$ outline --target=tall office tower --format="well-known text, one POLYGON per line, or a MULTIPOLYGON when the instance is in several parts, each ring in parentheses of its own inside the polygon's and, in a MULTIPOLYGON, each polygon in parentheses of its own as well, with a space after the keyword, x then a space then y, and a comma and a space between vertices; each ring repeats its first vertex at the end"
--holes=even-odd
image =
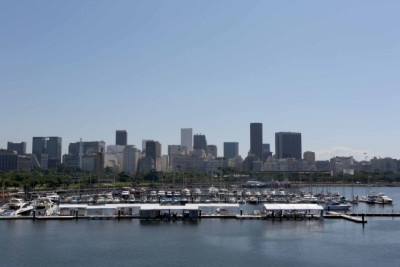
POLYGON ((263 136, 262 129, 262 123, 251 123, 250 126, 250 154, 252 154, 258 157, 261 161, 263 160, 262 149, 263 136))
POLYGON ((236 158, 239 154, 239 143, 237 142, 224 142, 224 158, 229 159, 236 158))
POLYGON ((189 152, 193 150, 193 137, 192 128, 182 128, 181 131, 181 146, 186 146, 189 152))
POLYGON ((270 144, 263 144, 262 147, 263 159, 265 162, 268 158, 268 157, 272 156, 272 152, 270 150, 270 144))
POLYGON ((60 137, 49 137, 46 139, 47 145, 47 152, 49 159, 54 159, 58 160, 59 163, 61 163, 62 147, 62 138, 60 137))
POLYGON ((315 159, 315 153, 310 151, 305 151, 303 155, 303 159, 307 162, 307 164, 311 166, 314 165, 315 165, 316 160, 315 159))
POLYGON ((39 163, 41 162, 42 154, 46 154, 47 152, 46 142, 46 138, 44 137, 33 137, 32 146, 32 154, 34 154, 39 162, 39 163))
POLYGON ((275 133, 275 153, 278 159, 289 158, 294 158, 300 160, 301 160, 302 156, 302 154, 301 133, 283 132, 277 132, 279 133, 275 133))
POLYGON ((117 130, 116 133, 116 145, 123 145, 123 146, 127 145, 127 131, 125 130, 117 130))
POLYGON ((7 144, 7 150, 12 151, 16 151, 18 155, 22 155, 26 154, 26 142, 17 143, 9 142, 7 144))
POLYGON ((95 166, 96 176, 98 180, 101 180, 103 178, 104 170, 104 153, 102 152, 98 152, 97 154, 96 152, 96 157, 95 166))
POLYGON ((157 159, 161 158, 161 144, 157 141, 152 141, 152 140, 146 142, 146 157, 153 159, 155 163, 157 160, 157 159))
POLYGON ((141 154, 140 150, 136 148, 132 145, 126 145, 123 151, 123 168, 124 172, 132 174, 136 174, 136 173, 138 169, 138 164, 141 154))
POLYGON ((193 137, 193 149, 196 150, 204 150, 207 154, 207 145, 206 136, 204 135, 199 134, 195 134, 193 137))
POLYGON ((82 142, 70 143, 69 145, 68 154, 71 155, 79 156, 84 155, 94 155, 99 152, 105 152, 105 142, 103 141, 91 141, 89 142, 82 142))
POLYGON ((215 145, 207 145, 207 151, 208 155, 209 155, 214 158, 217 158, 217 146, 215 145))

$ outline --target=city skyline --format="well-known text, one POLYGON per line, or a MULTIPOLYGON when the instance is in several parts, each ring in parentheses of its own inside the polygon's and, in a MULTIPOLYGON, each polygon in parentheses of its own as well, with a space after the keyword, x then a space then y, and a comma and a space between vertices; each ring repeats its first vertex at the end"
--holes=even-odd
POLYGON ((7 142, 27 142, 27 152, 32 150, 31 137, 36 136, 62 136, 64 154, 68 145, 81 139, 88 141, 103 140, 108 144, 115 144, 115 129, 125 129, 129 134, 129 143, 139 148, 142 140, 158 140, 164 147, 164 155, 168 144, 180 144, 180 128, 187 127, 206 135, 208 144, 218 146, 220 156, 224 142, 239 142, 240 156, 245 157, 250 148, 248 126, 251 121, 263 123, 263 143, 274 144, 274 134, 281 131, 302 133, 303 150, 315 151, 317 159, 328 159, 333 156, 353 156, 359 161, 368 156, 399 158, 400 127, 395 121, 400 109, 397 102, 400 97, 398 88, 400 67, 397 55, 400 40, 395 25, 400 24, 400 19, 396 12, 400 7, 400 2, 388 0, 384 4, 374 1, 330 2, 310 1, 306 4, 265 1, 228 1, 188 3, 184 1, 165 2, 123 1, 117 4, 101 1, 58 2, 46 1, 46 9, 31 2, 0 2, 0 22, 8 27, 1 27, 0 58, 2 103, 0 107, 2 130, 0 134, 0 148, 7 148, 7 142))
MULTIPOLYGON (((312 151, 315 155, 316 160, 328 160, 334 157, 352 157, 356 160, 361 161, 366 159, 381 158, 381 156, 372 155, 361 150, 354 154, 343 154, 344 149, 338 147, 337 149, 332 151, 331 154, 326 153, 326 158, 320 157, 318 156, 318 152, 312 151)), ((240 142, 224 141, 221 145, 208 144, 208 139, 206 134, 193 134, 192 139, 194 143, 194 139, 200 137, 205 138, 205 145, 215 146, 219 149, 218 157, 223 157, 225 144, 231 144, 236 143, 239 148, 240 146, 240 142)), ((277 135, 283 134, 289 134, 300 135, 300 143, 302 142, 301 133, 291 132, 276 132, 274 135, 274 141, 267 143, 264 140, 262 145, 269 145, 270 148, 275 148, 270 150, 273 155, 278 158, 280 157, 276 153, 276 149, 277 135)), ((61 143, 62 155, 73 154, 76 152, 71 152, 71 145, 76 150, 75 146, 79 145, 80 140, 69 142, 65 144, 64 137, 58 137, 61 143)), ((115 137, 117 132, 122 130, 114 130, 114 139, 112 142, 108 142, 101 138, 94 140, 86 140, 82 139, 82 142, 87 143, 94 143, 103 142, 105 143, 104 152, 107 151, 107 146, 115 146, 117 142, 115 137)), ((9 140, 4 147, 0 145, 0 149, 7 149, 9 143, 19 144, 20 143, 24 143, 26 153, 32 153, 32 146, 33 142, 9 140)), ((155 140, 148 139, 143 139, 137 143, 132 143, 128 142, 127 146, 133 146, 141 151, 145 148, 143 146, 149 141, 154 142, 155 140)), ((181 142, 170 144, 166 144, 156 141, 156 142, 160 144, 162 148, 162 155, 168 155, 168 146, 181 146, 181 142)), ((244 160, 251 152, 251 148, 249 147, 244 155, 239 152, 239 154, 244 160)), ((193 131, 193 128, 180 128, 179 139, 182 140, 182 130, 189 130, 193 131)), ((43 138, 43 140, 56 137, 31 137, 30 140, 39 139, 43 138)), ((249 123, 249 125, 259 125, 259 130, 263 128, 263 125, 259 123, 249 123)), ((311 150, 304 147, 300 144, 300 148, 302 151, 311 151, 311 150)), ((129 135, 128 131, 123 130, 124 134, 129 135)), ((382 158, 388 157, 395 158, 387 155, 383 155, 382 158)), ((248 137, 251 140, 251 132, 250 130, 248 137)), ((302 156, 297 158, 301 160, 302 156)), ((299 153, 302 155, 301 150, 299 153)), ((238 151, 243 151, 242 149, 238 151)))

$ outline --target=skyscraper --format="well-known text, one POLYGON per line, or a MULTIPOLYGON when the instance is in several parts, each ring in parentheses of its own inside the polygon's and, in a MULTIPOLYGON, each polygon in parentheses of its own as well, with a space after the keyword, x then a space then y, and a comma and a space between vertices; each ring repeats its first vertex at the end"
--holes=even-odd
POLYGON ((117 130, 116 133, 116 145, 123 145, 123 146, 127 145, 127 131, 125 130, 117 130))
POLYGON ((46 138, 44 137, 33 137, 32 146, 32 154, 34 154, 39 162, 41 161, 42 155, 47 153, 46 140, 46 138))
POLYGON ((26 154, 26 142, 17 143, 9 142, 7 144, 7 150, 12 151, 16 151, 18 155, 21 155, 26 154))
POLYGON ((262 123, 251 123, 250 126, 250 154, 252 154, 258 157, 261 161, 263 160, 262 149, 263 138, 262 127, 262 123))
POLYGON ((134 174, 137 172, 139 159, 140 159, 140 150, 136 148, 132 145, 126 145, 123 152, 123 168, 124 172, 132 174, 134 174))
POLYGON ((204 150, 207 154, 207 144, 206 137, 205 135, 197 134, 193 136, 193 149, 198 150, 204 150))
POLYGON ((214 158, 217 158, 218 157, 217 146, 215 145, 207 145, 207 151, 208 155, 209 155, 214 158))
POLYGON ((46 139, 47 147, 47 152, 49 159, 57 160, 59 165, 60 162, 61 164, 62 146, 62 138, 60 137, 49 137, 46 139))
POLYGON ((272 156, 272 152, 270 150, 270 144, 263 144, 262 147, 263 155, 263 159, 265 162, 268 158, 268 157, 272 156))
POLYGON ((152 141, 152 140, 146 142, 146 157, 153 159, 155 163, 156 162, 158 158, 159 160, 161 157, 161 144, 157 141, 152 141))
POLYGON ((181 146, 183 146, 187 147, 188 151, 192 151, 193 149, 193 135, 192 128, 182 128, 181 131, 181 146))
POLYGON ((301 133, 283 132, 277 132, 279 133, 275 133, 275 153, 278 159, 289 158, 294 158, 300 160, 301 160, 302 156, 302 152, 301 133))
POLYGON ((239 155, 239 143, 237 142, 224 142, 224 158, 228 159, 235 158, 239 155))
POLYGON ((62 137, 33 137, 32 148, 32 155, 33 153, 43 169, 51 168, 55 168, 59 164, 61 163, 62 145, 62 137))

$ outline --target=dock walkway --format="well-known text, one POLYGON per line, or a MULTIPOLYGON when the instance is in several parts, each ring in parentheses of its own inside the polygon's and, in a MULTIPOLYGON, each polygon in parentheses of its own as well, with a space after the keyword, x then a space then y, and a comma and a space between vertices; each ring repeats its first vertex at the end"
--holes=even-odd
POLYGON ((362 214, 360 219, 360 217, 347 214, 337 213, 339 212, 335 212, 329 211, 331 212, 326 212, 326 215, 324 215, 324 218, 331 219, 343 219, 357 223, 361 223, 363 224, 368 222, 365 219, 364 221, 364 216, 362 214))

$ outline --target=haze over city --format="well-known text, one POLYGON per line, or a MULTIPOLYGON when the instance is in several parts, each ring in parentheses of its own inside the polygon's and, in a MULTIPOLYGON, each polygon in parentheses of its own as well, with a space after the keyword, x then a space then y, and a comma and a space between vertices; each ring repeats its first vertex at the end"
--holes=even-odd
POLYGON ((394 25, 399 25, 398 12, 400 5, 397 1, 338 1, 332 2, 308 1, 304 2, 240 1, 163 2, 159 1, 55 1, 27 2, 1 1, 0 6, 0 30, 0 81, 2 124, 0 135, 0 148, 5 148, 8 141, 27 142, 29 152, 33 136, 59 136, 63 138, 63 154, 70 142, 104 140, 108 146, 115 143, 115 129, 125 129, 129 133, 128 142, 140 148, 143 139, 156 139, 163 145, 163 154, 167 154, 167 145, 180 143, 180 128, 193 128, 193 133, 206 134, 208 143, 217 145, 222 156, 223 142, 239 142, 240 153, 244 158, 250 149, 249 122, 263 123, 263 141, 270 144, 273 152, 276 132, 289 131, 302 133, 302 150, 315 151, 317 159, 328 159, 333 156, 353 156, 358 160, 368 157, 398 157, 400 127, 396 120, 399 109, 398 101, 400 94, 398 89, 400 68, 398 53, 400 44, 398 30, 394 25))

